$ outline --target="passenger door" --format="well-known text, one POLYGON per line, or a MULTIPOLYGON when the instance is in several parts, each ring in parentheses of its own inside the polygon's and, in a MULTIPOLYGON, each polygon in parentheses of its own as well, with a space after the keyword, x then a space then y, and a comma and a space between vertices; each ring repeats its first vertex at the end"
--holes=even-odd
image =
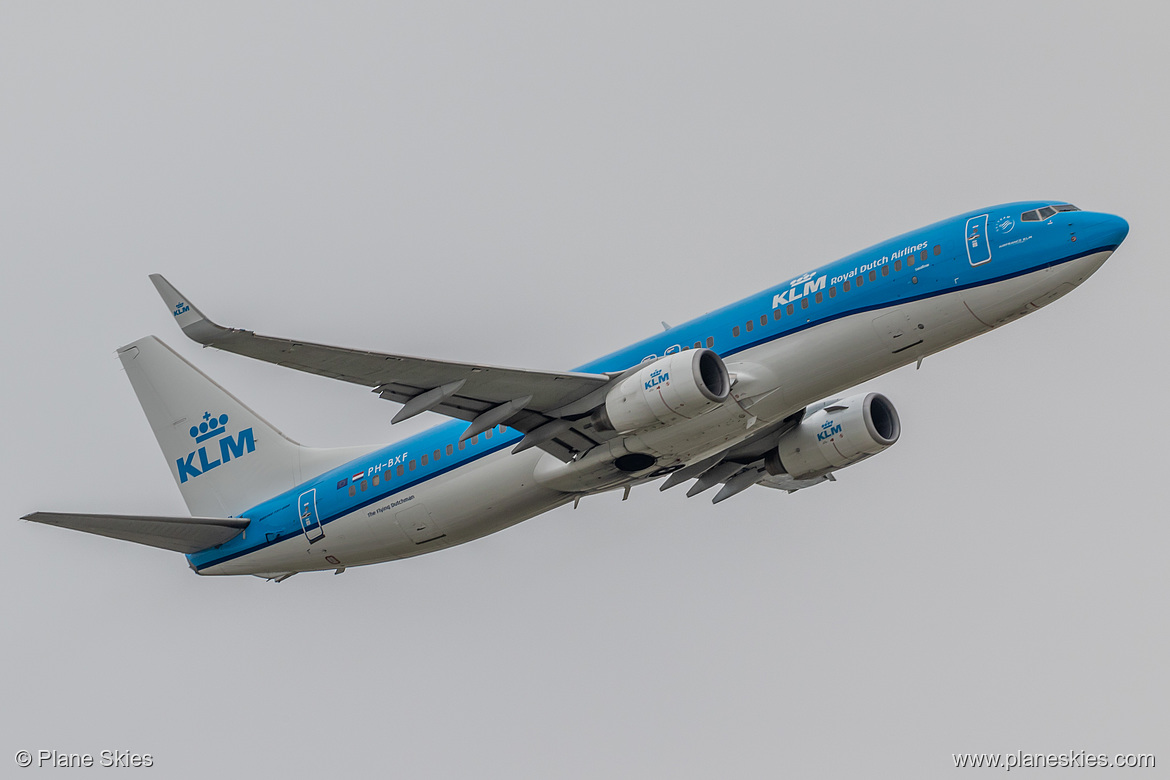
POLYGON ((987 234, 988 214, 984 214, 967 220, 965 233, 967 250, 970 265, 975 266, 988 262, 991 258, 991 248, 987 234))
POLYGON ((298 499, 298 513, 301 525, 306 538, 311 545, 324 537, 323 528, 319 519, 316 503, 316 488, 303 492, 298 499))

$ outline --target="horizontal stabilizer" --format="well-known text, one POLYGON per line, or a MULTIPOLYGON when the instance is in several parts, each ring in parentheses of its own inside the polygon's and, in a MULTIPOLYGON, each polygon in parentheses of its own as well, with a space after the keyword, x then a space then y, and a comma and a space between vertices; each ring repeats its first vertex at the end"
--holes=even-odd
POLYGON ((25 516, 22 519, 137 543, 187 554, 193 553, 222 544, 238 535, 250 522, 245 518, 223 518, 138 516, 36 512, 25 516))

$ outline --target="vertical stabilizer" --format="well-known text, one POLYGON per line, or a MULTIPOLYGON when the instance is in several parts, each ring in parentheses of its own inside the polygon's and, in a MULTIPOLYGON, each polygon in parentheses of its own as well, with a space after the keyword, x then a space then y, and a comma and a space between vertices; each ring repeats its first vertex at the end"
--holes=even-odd
POLYGON ((316 449, 303 447, 287 437, 159 340, 150 335, 118 350, 118 354, 191 514, 198 516, 235 517, 257 504, 327 470, 360 456, 369 448, 316 449))

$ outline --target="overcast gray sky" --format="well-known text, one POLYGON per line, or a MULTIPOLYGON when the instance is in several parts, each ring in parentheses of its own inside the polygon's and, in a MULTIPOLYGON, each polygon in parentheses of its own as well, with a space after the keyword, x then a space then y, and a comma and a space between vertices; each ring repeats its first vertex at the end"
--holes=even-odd
POLYGON ((398 777, 941 777, 953 772, 952 752, 1154 752, 1160 768, 1124 776, 1166 776, 1170 761, 1170 535, 1166 515, 1166 192, 1170 180, 1167 12, 1156 3, 497 3, 44 3, 0 3, 0 296, 5 374, 2 506, 7 517, 0 661, 0 767, 19 749, 152 753, 155 776, 363 774, 378 766, 398 777), (179 555, 14 520, 34 509, 183 514, 185 509, 113 350, 143 335, 157 334, 296 439, 315 446, 388 441, 435 419, 389 428, 396 407, 362 389, 195 347, 179 333, 146 276, 161 271, 215 319, 268 333, 434 357, 551 369, 566 368, 893 235, 972 208, 1047 197, 1127 217, 1132 233, 1117 255, 1078 291, 1038 314, 866 385, 892 398, 904 422, 898 447, 796 496, 756 488, 720 505, 648 488, 587 499, 473 544, 412 560, 274 583, 193 576, 179 555))

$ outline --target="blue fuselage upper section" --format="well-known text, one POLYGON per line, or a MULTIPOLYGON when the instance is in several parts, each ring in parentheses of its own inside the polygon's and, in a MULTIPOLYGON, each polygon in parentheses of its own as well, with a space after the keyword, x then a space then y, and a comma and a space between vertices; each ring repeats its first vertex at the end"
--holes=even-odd
MULTIPOLYGON (((1007 280, 1118 247, 1129 230, 1125 220, 1112 215, 1074 210, 1046 214, 1063 205, 1050 200, 1007 204, 954 217, 899 236, 800 275, 754 295, 633 344, 574 369, 591 373, 619 372, 644 361, 685 349, 708 347, 726 358, 748 349, 844 317, 1007 280)), ((395 443, 304 483, 241 514, 252 521, 245 533, 220 546, 188 556, 197 571, 305 533, 305 522, 324 524, 413 487, 514 444, 523 434, 501 426, 462 443, 457 440, 468 424, 455 420, 395 443), (303 496, 312 490, 315 516, 304 521, 298 507, 303 496)))

